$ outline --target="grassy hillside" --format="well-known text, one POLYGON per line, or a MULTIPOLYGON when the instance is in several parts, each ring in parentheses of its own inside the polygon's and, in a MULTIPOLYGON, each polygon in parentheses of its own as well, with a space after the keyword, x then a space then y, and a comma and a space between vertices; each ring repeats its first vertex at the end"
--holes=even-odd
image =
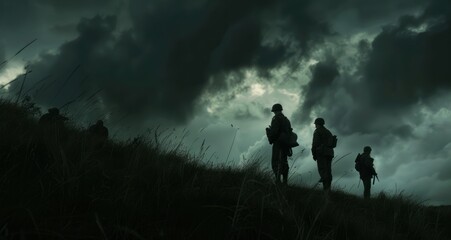
POLYGON ((379 196, 368 201, 340 192, 333 192, 330 201, 326 199, 321 191, 291 186, 285 187, 274 186, 270 177, 252 165, 242 169, 216 168, 199 165, 194 158, 183 152, 163 151, 153 141, 143 138, 122 142, 108 142, 101 148, 95 148, 93 140, 84 130, 69 126, 59 131, 50 133, 38 125, 36 112, 32 105, 18 106, 6 101, 0 101, 0 239, 376 239, 451 239, 450 226, 451 215, 450 210, 425 207, 401 196, 379 196))

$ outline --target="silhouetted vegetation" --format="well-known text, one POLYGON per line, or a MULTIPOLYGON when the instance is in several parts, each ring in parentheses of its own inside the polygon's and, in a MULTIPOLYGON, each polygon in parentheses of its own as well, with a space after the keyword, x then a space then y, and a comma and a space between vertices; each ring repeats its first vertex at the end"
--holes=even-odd
POLYGON ((50 137, 37 123, 39 112, 34 105, 18 105, 2 100, 0 107, 0 239, 376 239, 450 239, 449 223, 451 216, 449 209, 427 207, 401 196, 386 196, 382 194, 367 201, 341 192, 332 191, 330 202, 325 198, 322 191, 294 186, 285 187, 274 185, 270 174, 260 170, 256 161, 240 169, 225 167, 216 168, 199 164, 196 157, 177 149, 163 149, 156 133, 152 138, 138 137, 124 142, 107 140, 102 148, 92 147, 90 136, 86 130, 69 124, 50 137))

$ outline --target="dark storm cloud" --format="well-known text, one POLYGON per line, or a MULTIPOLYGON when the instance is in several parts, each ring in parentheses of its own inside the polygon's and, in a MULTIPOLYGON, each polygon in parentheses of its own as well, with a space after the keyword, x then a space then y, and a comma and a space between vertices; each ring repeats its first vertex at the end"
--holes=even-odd
POLYGON ((216 48, 212 55, 210 66, 210 74, 216 74, 219 72, 224 72, 226 73, 230 71, 248 67, 254 67, 260 74, 268 76, 267 71, 277 66, 285 61, 292 53, 287 52, 287 46, 280 42, 276 42, 269 45, 262 46, 263 35, 262 37, 264 27, 259 19, 254 16, 243 20, 240 22, 231 26, 229 30, 225 33, 220 45, 216 48))
POLYGON ((412 128, 401 121, 403 115, 420 103, 426 104, 435 96, 451 90, 451 72, 448 62, 451 51, 451 37, 450 4, 443 1, 435 1, 420 17, 408 16, 401 17, 397 25, 387 26, 374 40, 366 61, 363 62, 362 71, 363 81, 357 84, 355 89, 360 89, 354 96, 359 96, 357 106, 348 122, 363 132, 373 131, 388 132, 401 137, 411 136, 412 128))
POLYGON ((365 76, 368 80, 369 86, 373 95, 373 104, 386 108, 401 108, 434 95, 439 91, 451 89, 451 73, 448 62, 451 51, 451 47, 448 42, 451 42, 451 26, 449 21, 443 21, 429 27, 426 32, 416 33, 411 31, 406 27, 400 26, 384 30, 373 42, 373 49, 370 55, 370 59, 365 70, 365 76))
POLYGON ((4 47, 0 41, 0 72, 1 70, 4 66, 3 66, 6 62, 5 63, 6 59, 4 47))
POLYGON ((63 10, 64 11, 76 11, 90 8, 95 7, 105 7, 113 3, 119 2, 119 0, 83 0, 71 1, 49 0, 36 0, 35 2, 40 5, 49 6, 59 11, 63 10))
POLYGON ((393 134, 394 134, 402 138, 409 138, 414 136, 413 133, 413 128, 409 125, 399 125, 392 129, 393 134))
POLYGON ((24 41, 25 43, 28 39, 32 39, 36 37, 38 30, 32 27, 30 23, 38 23, 37 18, 37 14, 34 9, 32 1, 28 0, 19 0, 15 1, 0 1, 0 32, 2 36, 2 40, 5 40, 4 44, 9 44, 4 47, 10 47, 8 39, 13 34, 15 37, 14 41, 19 42, 24 41))
POLYGON ((211 70, 214 71, 221 70, 226 71, 251 65, 252 59, 260 44, 262 36, 259 22, 249 19, 231 27, 229 31, 225 33, 222 43, 214 52, 211 70))
MULTIPOLYGON (((164 95, 176 92, 178 96, 168 99, 167 104, 175 109, 181 110, 177 112, 178 117, 187 116, 192 109, 185 105, 191 106, 194 100, 203 92, 205 86, 208 81, 208 74, 210 59, 211 55, 220 44, 229 29, 234 26, 245 17, 253 13, 255 8, 268 4, 268 1, 247 1, 243 4, 236 4, 220 2, 210 11, 205 20, 194 33, 176 42, 169 54, 169 58, 166 67, 167 71, 163 77, 166 87, 162 93, 164 95)), ((226 52, 224 57, 226 66, 230 68, 237 68, 249 62, 249 57, 253 55, 253 47, 260 42, 258 31, 254 32, 255 27, 251 24, 243 28, 252 29, 247 37, 251 41, 244 41, 248 48, 241 54, 237 54, 226 52)), ((246 32, 238 28, 238 36, 246 32)), ((231 42, 234 42, 233 36, 231 42)))
POLYGON ((399 0, 393 1, 389 0, 377 1, 366 0, 360 1, 355 1, 349 0, 344 2, 349 5, 353 8, 357 10, 358 16, 360 20, 366 21, 375 19, 383 17, 389 14, 398 13, 408 9, 417 7, 424 6, 430 1, 426 0, 399 0))
MULTIPOLYGON (((334 92, 318 83, 318 87, 311 87, 317 81, 314 73, 310 83, 304 88, 305 96, 305 101, 299 110, 301 118, 306 119, 314 108, 325 110, 323 116, 342 134, 350 135, 354 133, 377 134, 384 136, 394 135, 402 139, 414 137, 412 126, 405 122, 405 116, 419 104, 428 104, 433 97, 451 91, 451 72, 448 62, 451 51, 451 37, 450 4, 443 1, 435 1, 419 16, 404 16, 400 18, 397 24, 385 26, 382 31, 369 45, 367 41, 361 41, 358 47, 360 51, 358 58, 359 70, 355 73, 342 72, 339 77, 341 83, 334 85, 334 92)), ((343 63, 338 63, 338 70, 343 63)))
POLYGON ((287 22, 287 26, 284 26, 286 33, 291 35, 300 46, 299 50, 308 53, 311 47, 324 41, 324 37, 332 34, 329 23, 325 18, 327 17, 323 15, 328 10, 324 7, 325 12, 314 9, 315 1, 289 1, 280 7, 281 14, 287 22))
MULTIPOLYGON (((86 19, 81 21, 77 28, 80 35, 77 39, 62 45, 59 49, 59 53, 55 55, 47 53, 41 55, 39 60, 35 62, 30 62, 28 66, 34 72, 29 77, 26 83, 27 88, 34 86, 34 89, 29 89, 36 101, 45 105, 55 105, 59 106, 70 100, 84 91, 90 91, 85 80, 89 75, 92 66, 96 66, 101 55, 108 48, 105 45, 110 38, 116 23, 114 17, 96 17, 90 20, 86 19), (50 76, 44 81, 40 81, 47 76, 50 76)), ((15 82, 12 86, 13 89, 17 88, 19 84, 15 82)))
MULTIPOLYGON (((364 10, 364 5, 353 5, 347 1, 293 1, 255 0, 243 2, 239 1, 161 1, 132 0, 126 3, 112 0, 82 1, 63 6, 59 1, 47 0, 40 0, 37 4, 63 10, 80 11, 101 6, 128 6, 131 29, 118 34, 113 34, 116 30, 115 17, 96 17, 91 20, 83 20, 78 27, 78 37, 62 45, 57 55, 43 54, 40 62, 31 63, 35 78, 30 79, 30 84, 50 74, 56 76, 51 85, 45 88, 49 92, 40 95, 39 100, 48 105, 61 105, 72 97, 84 92, 93 92, 103 88, 102 97, 107 109, 138 118, 147 117, 150 112, 182 122, 188 119, 196 112, 199 96, 206 92, 218 92, 239 84, 243 78, 230 78, 230 73, 238 74, 243 69, 253 68, 264 78, 271 80, 270 70, 283 64, 291 67, 295 70, 300 59, 304 58, 328 37, 334 35, 330 22, 339 11, 334 10, 338 7, 342 9, 357 8, 359 12, 364 10), (100 28, 101 35, 86 30, 100 28), (67 80, 71 71, 80 65, 75 74, 67 80), (79 83, 88 75, 89 81, 79 83), (265 41, 268 35, 272 41, 265 41)), ((319 103, 325 92, 318 89, 325 80, 313 80, 306 93, 307 97, 301 119, 305 120, 315 104, 319 103)), ((53 32, 70 33, 71 29, 70 22, 50 26, 53 32)), ((320 72, 329 71, 318 66, 314 78, 323 78, 320 72)), ((403 8, 404 4, 387 4, 396 8, 403 8)), ((380 12, 387 10, 381 3, 380 12)))
MULTIPOLYGON (((264 75, 269 77, 269 70, 282 64, 301 53, 328 32, 326 24, 318 21, 304 9, 307 5, 302 5, 298 12, 290 8, 291 0, 288 5, 274 0, 238 2, 222 1, 205 2, 161 1, 152 2, 141 0, 129 1, 129 14, 131 18, 131 28, 119 34, 113 34, 116 30, 116 17, 97 17, 82 20, 77 27, 78 37, 63 44, 59 49, 57 54, 42 54, 39 61, 31 63, 30 67, 33 71, 33 77, 28 82, 31 86, 44 77, 51 74, 55 78, 44 83, 46 92, 35 97, 38 101, 47 105, 60 105, 83 92, 87 95, 100 89, 107 109, 130 116, 142 117, 152 113, 180 121, 184 121, 194 114, 199 96, 210 88, 221 90, 227 89, 232 84, 239 84, 243 78, 237 78, 233 82, 229 82, 228 74, 247 68, 254 68, 264 75), (306 48, 293 51, 291 44, 278 40, 264 43, 264 35, 270 31, 268 23, 282 19, 284 32, 295 32, 295 40, 306 48)), ((49 4, 55 7, 64 7, 53 1, 41 1, 40 4, 49 4)), ((55 24, 53 30, 63 30, 68 28, 55 24)), ((93 5, 107 2, 97 1, 93 5)))
POLYGON ((63 34, 65 35, 72 34, 75 28, 76 30, 76 24, 71 23, 67 24, 58 24, 51 27, 50 30, 51 31, 57 34, 63 34))
POLYGON ((332 84, 335 79, 339 76, 337 65, 335 61, 331 59, 327 61, 318 63, 311 67, 312 77, 311 81, 307 85, 303 87, 303 91, 305 95, 304 101, 300 108, 300 112, 294 114, 295 120, 301 123, 305 123, 310 121, 310 116, 312 109, 318 106, 322 106, 322 99, 328 97, 330 93, 332 84))
POLYGON ((16 1, 2 1, 0 4, 0 21, 0 26, 3 27, 17 28, 19 31, 19 27, 27 26, 30 22, 29 21, 35 19, 36 13, 33 7, 32 1, 28 0, 18 0, 16 1))
POLYGON ((421 17, 406 16, 401 18, 398 25, 386 27, 383 32, 376 37, 372 44, 372 50, 369 56, 369 60, 364 71, 365 76, 374 95, 373 99, 379 98, 378 101, 373 101, 373 103, 389 108, 400 108, 430 97, 441 91, 447 91, 451 89, 451 71, 448 64, 451 53, 451 19, 451 3, 447 1, 434 1, 421 17), (419 32, 414 30, 423 27, 419 32))
MULTIPOLYGON (((184 119, 193 109, 193 102, 199 95, 205 86, 208 77, 209 57, 222 40, 226 32, 240 20, 250 14, 254 8, 266 3, 260 1, 247 3, 236 9, 234 5, 221 2, 189 11, 192 6, 185 4, 174 8, 172 4, 165 2, 154 4, 148 8, 144 2, 135 1, 131 3, 131 11, 134 17, 134 28, 115 39, 111 34, 114 30, 115 25, 113 17, 106 18, 96 17, 91 20, 84 20, 78 27, 79 37, 61 47, 58 55, 41 55, 42 60, 30 66, 39 71, 63 76, 62 71, 70 72, 72 68, 80 64, 82 65, 79 71, 86 75, 90 74, 90 87, 105 88, 104 92, 109 104, 126 113, 133 113, 138 114, 149 110, 169 115, 174 118, 184 119), (152 9, 143 13, 143 9, 152 9)), ((55 96, 57 91, 65 90, 75 92, 77 88, 63 86, 67 80, 60 76, 54 92, 45 96, 55 96)), ((49 99, 41 99, 45 103, 64 103, 53 97, 49 99)), ((239 60, 237 65, 231 65, 233 56, 228 57, 228 67, 237 67, 244 63, 239 60)), ((60 94, 60 96, 66 96, 74 94, 60 94)))
POLYGON ((268 70, 278 66, 282 63, 288 58, 289 58, 294 54, 289 52, 288 53, 287 47, 283 44, 277 41, 274 45, 270 46, 264 46, 259 49, 259 53, 255 61, 255 65, 259 68, 260 72, 265 72, 265 70, 268 70))

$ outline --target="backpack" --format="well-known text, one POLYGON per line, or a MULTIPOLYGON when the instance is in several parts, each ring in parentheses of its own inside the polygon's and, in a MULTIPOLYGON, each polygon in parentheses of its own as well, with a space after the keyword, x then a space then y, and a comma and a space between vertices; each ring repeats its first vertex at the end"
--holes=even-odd
POLYGON ((330 142, 330 146, 328 147, 335 148, 336 148, 338 140, 336 135, 332 135, 331 138, 330 142))
POLYGON ((285 117, 285 123, 289 128, 288 132, 281 132, 279 138, 280 142, 284 145, 290 148, 299 146, 299 142, 298 144, 297 139, 298 138, 297 134, 293 132, 293 129, 291 128, 291 124, 288 119, 288 118, 285 117))
POLYGON ((355 167, 356 171, 360 172, 362 169, 362 167, 361 154, 359 153, 356 158, 355 161, 355 167))
POLYGON ((281 133, 279 139, 280 143, 290 148, 299 146, 299 144, 297 141, 297 134, 295 134, 291 129, 288 133, 284 132, 281 133))

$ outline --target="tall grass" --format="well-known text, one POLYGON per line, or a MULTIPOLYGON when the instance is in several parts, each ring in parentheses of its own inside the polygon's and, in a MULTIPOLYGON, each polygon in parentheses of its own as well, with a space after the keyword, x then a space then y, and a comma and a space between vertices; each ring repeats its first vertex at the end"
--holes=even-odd
POLYGON ((0 239, 410 239, 449 239, 451 235, 445 226, 450 212, 428 208, 401 195, 393 196, 381 195, 368 201, 337 191, 332 193, 331 200, 326 199, 322 192, 311 188, 274 185, 270 173, 261 170, 258 158, 249 161, 241 168, 219 167, 200 163, 199 157, 204 158, 208 143, 203 143, 197 156, 190 155, 180 147, 180 141, 171 140, 171 133, 156 129, 149 130, 148 134, 125 141, 107 141, 100 149, 92 143, 93 139, 81 128, 69 125, 50 135, 36 123, 37 111, 5 101, 0 101, 0 112, 0 239))

